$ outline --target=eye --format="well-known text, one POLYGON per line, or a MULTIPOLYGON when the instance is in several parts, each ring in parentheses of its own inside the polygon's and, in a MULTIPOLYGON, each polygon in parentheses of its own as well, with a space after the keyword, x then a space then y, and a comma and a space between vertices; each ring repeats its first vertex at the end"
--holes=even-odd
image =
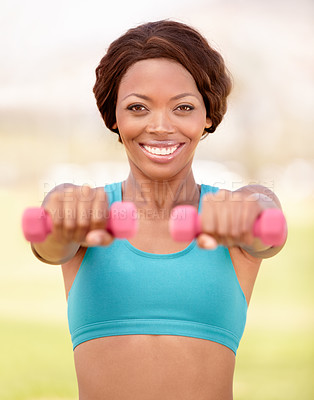
POLYGON ((183 104, 178 106, 177 105, 176 110, 180 111, 187 112, 194 110, 194 107, 191 105, 187 104, 183 104))
POLYGON ((148 110, 146 108, 146 107, 141 104, 132 104, 127 107, 128 110, 136 112, 140 112, 148 110))

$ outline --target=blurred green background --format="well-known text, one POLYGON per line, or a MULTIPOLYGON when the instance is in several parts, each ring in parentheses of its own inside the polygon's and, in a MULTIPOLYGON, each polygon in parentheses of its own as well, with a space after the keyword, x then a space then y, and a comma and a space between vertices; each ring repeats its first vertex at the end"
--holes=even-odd
POLYGON ((285 248, 279 255, 263 262, 250 305, 246 330, 238 352, 234 390, 236 400, 310 400, 314 398, 314 298, 313 291, 314 271, 314 112, 313 0, 268 1, 248 0, 194 1, 193 6, 186 0, 169 2, 162 0, 157 3, 117 1, 110 5, 100 0, 51 2, 0 0, 1 43, 0 90, 0 178, 1 222, 0 239, 2 254, 0 266, 0 400, 70 400, 78 399, 72 350, 66 319, 66 303, 60 267, 44 265, 35 259, 21 233, 20 222, 24 207, 40 205, 46 193, 59 183, 66 182, 95 186, 126 178, 128 170, 125 154, 115 137, 106 130, 97 111, 92 93, 95 68, 110 42, 130 27, 149 20, 172 18, 192 25, 201 31, 215 47, 222 52, 234 79, 234 89, 229 101, 229 111, 215 134, 201 142, 195 158, 194 171, 198 181, 233 189, 249 183, 260 183, 275 191, 281 199, 289 225, 289 236, 285 248))

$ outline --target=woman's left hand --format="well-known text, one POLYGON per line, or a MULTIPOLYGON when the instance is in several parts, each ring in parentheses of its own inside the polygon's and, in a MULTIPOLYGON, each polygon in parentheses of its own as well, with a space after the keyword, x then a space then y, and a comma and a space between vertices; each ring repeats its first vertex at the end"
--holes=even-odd
POLYGON ((255 221, 261 212, 267 208, 280 207, 277 198, 264 194, 266 189, 262 186, 247 186, 236 191, 220 190, 214 194, 209 193, 204 196, 202 200, 202 206, 201 219, 202 233, 198 236, 197 240, 199 247, 206 249, 213 249, 219 245, 230 247, 236 246, 248 249, 252 249, 253 252, 266 250, 268 247, 262 244, 261 241, 253 236, 253 226, 255 221), (252 188, 257 188, 257 191, 253 191, 252 188))

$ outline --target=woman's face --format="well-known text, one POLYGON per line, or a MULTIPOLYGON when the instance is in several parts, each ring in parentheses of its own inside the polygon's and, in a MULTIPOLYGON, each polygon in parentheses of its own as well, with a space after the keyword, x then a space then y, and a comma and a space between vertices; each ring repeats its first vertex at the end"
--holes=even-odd
POLYGON ((159 58, 140 61, 131 66, 121 80, 118 92, 116 110, 116 124, 113 128, 118 128, 121 138, 126 150, 132 172, 154 180, 167 180, 180 176, 184 176, 190 169, 196 147, 206 127, 211 127, 211 121, 206 116, 206 110, 203 99, 191 74, 180 64, 167 59, 159 58))

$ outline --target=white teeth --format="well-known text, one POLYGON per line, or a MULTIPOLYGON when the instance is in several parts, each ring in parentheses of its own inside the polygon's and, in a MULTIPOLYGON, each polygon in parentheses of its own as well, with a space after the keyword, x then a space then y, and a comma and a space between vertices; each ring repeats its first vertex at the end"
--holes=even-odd
POLYGON ((175 152, 179 146, 180 145, 177 145, 165 148, 166 147, 161 148, 157 147, 153 147, 145 145, 142 146, 146 149, 145 150, 152 154, 157 155, 169 155, 175 152))

